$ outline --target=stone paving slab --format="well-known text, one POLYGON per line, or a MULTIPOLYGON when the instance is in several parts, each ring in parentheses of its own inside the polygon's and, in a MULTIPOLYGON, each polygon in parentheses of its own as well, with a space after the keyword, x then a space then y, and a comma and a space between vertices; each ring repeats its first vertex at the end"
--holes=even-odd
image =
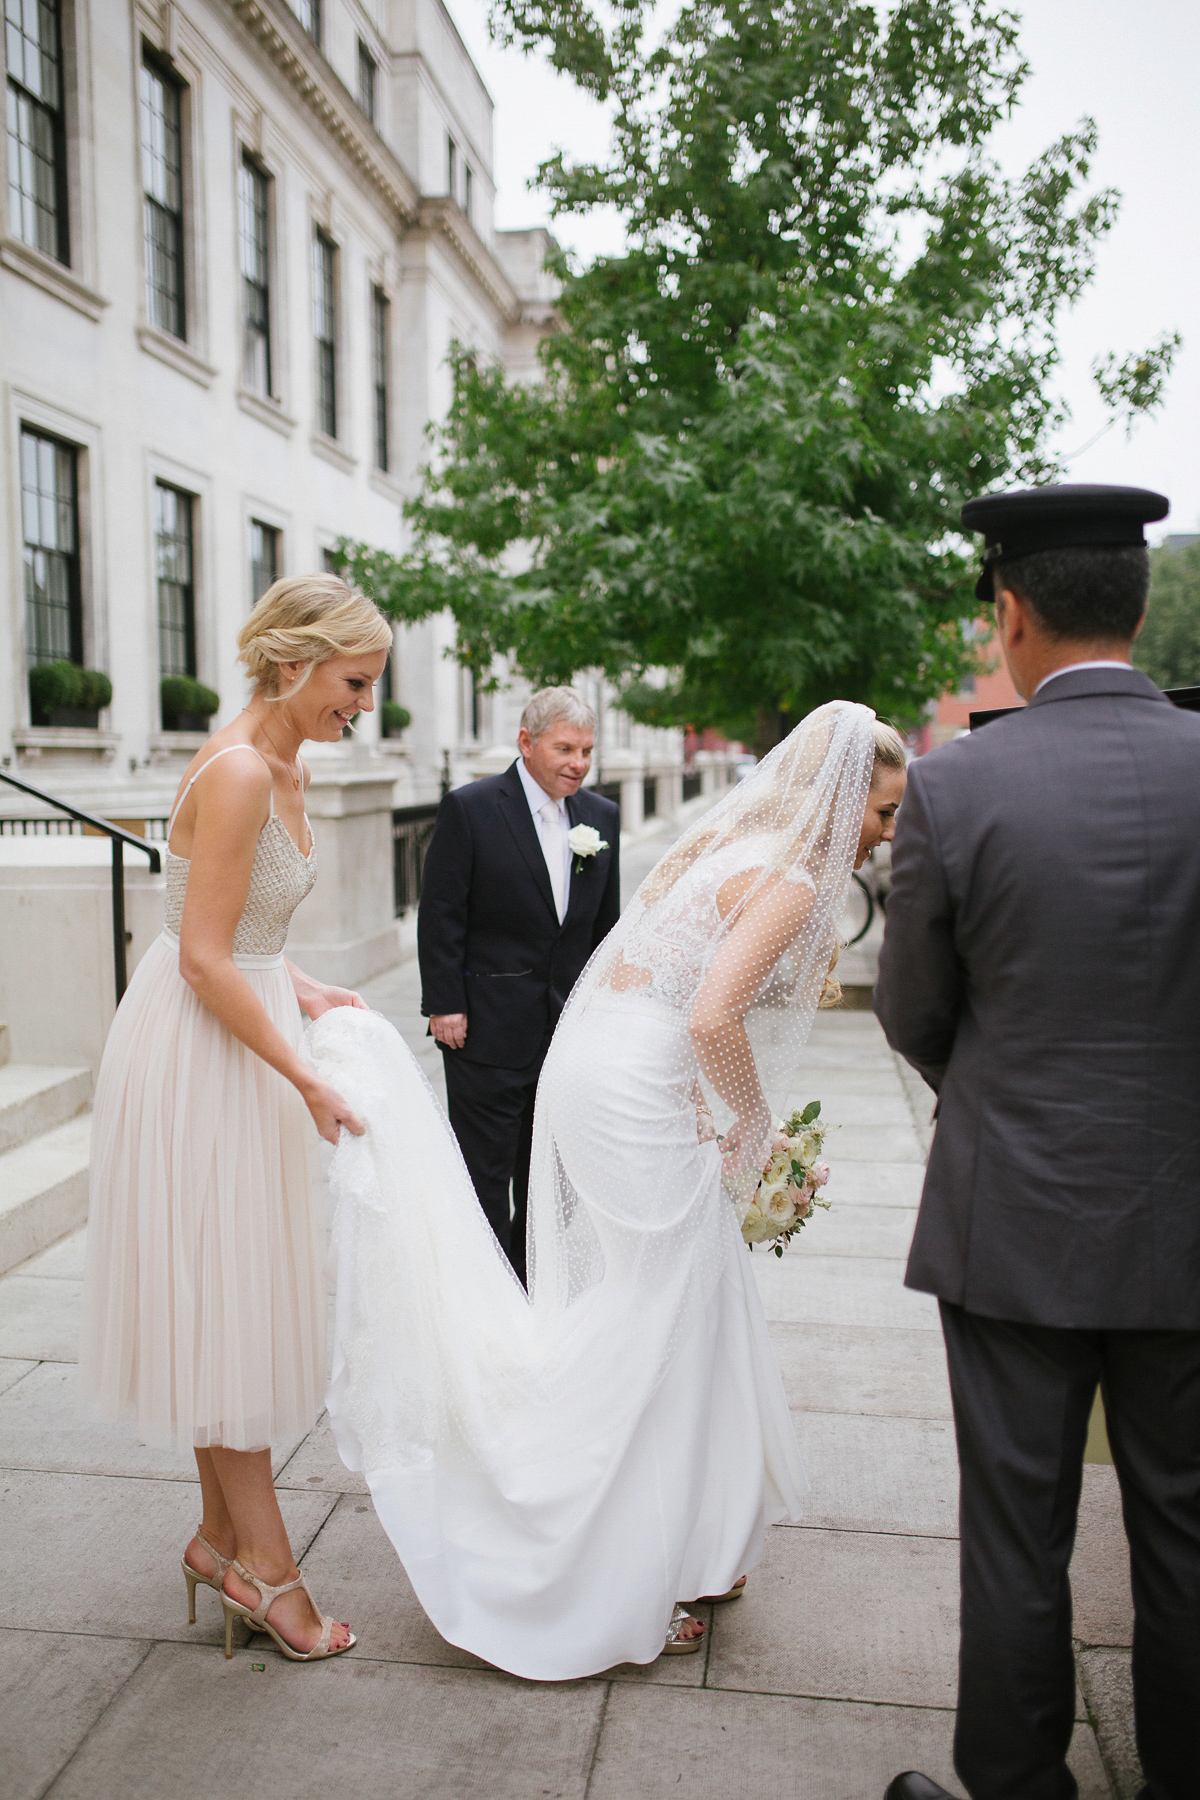
POLYGON ((85 1226, 63 1238, 57 1243, 27 1260, 13 1273, 51 1279, 65 1279, 81 1281, 83 1277, 87 1234, 85 1226))
POLYGON ((916 1208, 862 1205, 842 1206, 834 1204, 828 1212, 815 1209, 800 1242, 809 1250, 825 1255, 896 1258, 897 1279, 901 1281, 917 1216, 916 1208))
POLYGON ((315 1427, 299 1444, 277 1474, 277 1486, 342 1494, 370 1496, 364 1477, 348 1469, 339 1456, 327 1415, 323 1412, 315 1427))
POLYGON ((274 1654, 239 1655, 230 1663, 216 1651, 159 1643, 133 1676, 52 1790, 52 1800, 226 1800, 244 1794, 259 1800, 311 1800, 334 1793, 366 1800, 584 1800, 606 1689, 597 1682, 534 1687, 488 1672, 378 1663, 350 1654, 313 1667, 294 1665, 274 1654))
POLYGON ((1122 1516, 1119 1487, 1115 1470, 1111 1465, 1085 1464, 1075 1549, 1071 1567, 1075 1638, 1084 1645, 1129 1647, 1132 1642, 1133 1618, 1129 1552, 1122 1516))
POLYGON ((948 1419, 953 1416, 941 1336, 925 1330, 774 1323, 769 1328, 791 1406, 807 1412, 864 1413, 885 1416, 948 1419))
MULTIPOLYGON (((189 1626, 180 1557, 200 1518, 199 1483, 11 1471, 0 1474, 0 1628, 35 1626, 42 1630, 126 1638, 178 1640, 213 1645, 223 1642, 222 1610, 216 1593, 197 1587, 197 1625, 189 1626)), ((283 1492, 279 1498, 296 1556, 302 1556, 333 1507, 330 1495, 283 1492)))
POLYGON ((923 1171, 926 1156, 911 1123, 900 1125, 849 1124, 835 1128, 827 1137, 824 1154, 830 1161, 893 1162, 919 1165, 923 1171))
POLYGON ((793 1412, 793 1418, 811 1488, 803 1502, 804 1524, 853 1532, 875 1532, 942 1538, 958 1538, 958 1468, 953 1425, 945 1420, 793 1412))
POLYGON ((958 1593, 958 1546, 955 1541, 801 1528, 771 1531, 763 1564, 752 1574, 745 1600, 725 1609, 715 1622, 708 1674, 708 1687, 911 1706, 954 1707, 956 1692, 958 1593))
POLYGON ((924 1329, 941 1333, 937 1305, 933 1297, 906 1289, 902 1284, 902 1266, 892 1259, 852 1258, 806 1254, 803 1249, 790 1251, 781 1259, 771 1255, 754 1258, 767 1319, 773 1322, 924 1329))
MULTIPOLYGON (((902 1769, 920 1768, 957 1797, 963 1792, 952 1767, 953 1713, 930 1709, 868 1705, 758 1695, 690 1694, 669 1696, 655 1690, 612 1693, 607 1705, 588 1800, 655 1800, 676 1794, 700 1800, 878 1800, 891 1778, 902 1769)), ((1077 1726, 1070 1759, 1083 1800, 1111 1800, 1091 1730, 1077 1726)))
POLYGON ((1099 1745, 1111 1777, 1117 1800, 1136 1800, 1146 1783, 1136 1745, 1130 1651, 1122 1649, 1097 1648, 1085 1650, 1078 1657, 1082 1685, 1089 1709, 1097 1723, 1099 1745))
POLYGON ((831 1177, 824 1194, 838 1206, 854 1205, 895 1206, 915 1211, 919 1204, 924 1180, 924 1169, 911 1164, 864 1164, 851 1161, 839 1162, 831 1150, 831 1177))
POLYGON ((34 1361, 3 1358, 0 1362, 0 1396, 39 1365, 34 1361))
POLYGON ((12 1275, 0 1283, 0 1357, 75 1362, 78 1356, 78 1334, 81 1281, 12 1275))
POLYGON ((150 1648, 145 1643, 30 1630, 0 1630, 0 1762, 5 1800, 39 1800, 79 1744, 137 1668, 150 1648))
MULTIPOLYGON (((911 1110, 899 1082, 893 1095, 879 1093, 880 1084, 877 1079, 870 1087, 858 1092, 825 1082, 818 1083, 821 1091, 812 1096, 821 1100, 823 1122, 837 1129, 852 1126, 912 1126, 911 1110)), ((836 1135, 829 1140, 831 1150, 838 1140, 836 1135)))
POLYGON ((869 1054, 862 1058, 852 1053, 837 1052, 828 1056, 821 1054, 814 1056, 806 1050, 805 1058, 792 1087, 798 1099, 803 1094, 821 1101, 823 1106, 837 1095, 862 1101, 866 1098, 876 1097, 890 1106, 898 1098, 907 1101, 904 1083, 896 1070, 890 1053, 869 1054))
MULTIPOLYGON (((46 1361, 33 1367, 31 1374, 0 1397, 0 1468, 136 1477, 196 1482, 196 1465, 192 1452, 150 1448, 139 1443, 134 1423, 98 1424, 82 1420, 76 1394, 76 1366, 46 1361)), ((278 1473, 303 1440, 299 1438, 273 1448, 272 1467, 278 1473)))

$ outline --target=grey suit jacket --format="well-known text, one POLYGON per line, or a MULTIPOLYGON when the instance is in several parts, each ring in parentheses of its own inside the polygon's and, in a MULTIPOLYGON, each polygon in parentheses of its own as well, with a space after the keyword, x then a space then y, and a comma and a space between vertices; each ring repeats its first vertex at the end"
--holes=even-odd
POLYGON ((939 1093, 937 1123, 906 1282, 989 1317, 1072 1328, 1200 1329, 1200 716, 1173 708, 1145 675, 1107 668, 1058 676, 1025 708, 914 763, 893 846, 893 883, 874 1006, 890 1041, 939 1093))

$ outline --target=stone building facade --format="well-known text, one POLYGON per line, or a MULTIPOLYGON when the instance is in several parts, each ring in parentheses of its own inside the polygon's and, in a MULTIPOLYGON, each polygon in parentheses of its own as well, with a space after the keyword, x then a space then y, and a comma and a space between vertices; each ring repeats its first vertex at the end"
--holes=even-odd
MULTIPOLYGON (((428 424, 449 400, 448 349, 458 339, 526 377, 536 370, 536 341, 554 318, 544 232, 493 229, 492 102, 441 0, 52 0, 5 0, 8 163, 0 226, 0 518, 0 761, 39 785, 113 818, 158 817, 203 735, 161 709, 163 675, 190 675, 221 697, 215 725, 236 713, 245 693, 233 650, 239 622, 273 575, 316 568, 341 534, 395 549, 403 544, 402 501, 417 479, 428 424), (29 669, 60 658, 109 677, 111 702, 34 711, 29 669)), ((441 619, 404 633, 389 676, 393 695, 413 714, 404 736, 381 743, 377 715, 331 760, 387 767, 399 802, 420 801, 510 755, 520 695, 481 697, 446 653, 453 628, 441 619)), ((609 727, 616 757, 678 768, 677 734, 640 732, 620 720, 609 727)), ((29 802, 0 784, 0 813, 29 812, 29 802)))

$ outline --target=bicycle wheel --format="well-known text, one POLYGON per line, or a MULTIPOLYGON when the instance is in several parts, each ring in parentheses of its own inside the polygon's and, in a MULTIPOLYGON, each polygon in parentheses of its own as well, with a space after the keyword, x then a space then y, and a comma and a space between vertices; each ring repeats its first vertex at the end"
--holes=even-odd
POLYGON ((873 920, 875 904, 871 889, 858 873, 854 871, 851 878, 851 885, 848 891, 846 905, 839 928, 839 941, 847 948, 859 941, 867 934, 873 920))

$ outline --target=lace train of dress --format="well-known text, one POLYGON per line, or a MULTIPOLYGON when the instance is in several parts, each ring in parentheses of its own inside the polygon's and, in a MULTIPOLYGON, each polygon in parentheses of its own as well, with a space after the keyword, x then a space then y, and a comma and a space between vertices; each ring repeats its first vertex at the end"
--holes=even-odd
MULTIPOLYGON (((550 1238, 566 1259, 538 1265, 528 1301, 484 1220, 444 1114, 405 1044, 382 1017, 342 1010, 326 1014, 307 1034, 316 1065, 367 1122, 365 1138, 343 1136, 330 1170, 336 1210, 337 1306, 330 1415, 342 1460, 365 1474, 377 1512, 429 1617, 446 1639, 519 1676, 564 1680, 658 1657, 675 1600, 724 1590, 761 1559, 766 1524, 796 1516, 805 1481, 750 1262, 721 1183, 717 1147, 697 1144, 691 1093, 696 1062, 679 1014, 646 996, 611 995, 559 1026, 539 1091, 539 1113, 554 1123, 534 1157, 553 1155, 570 1178, 570 1219, 534 1219, 534 1247, 550 1238)), ((548 1206, 556 1184, 535 1176, 534 1185, 548 1206)))

